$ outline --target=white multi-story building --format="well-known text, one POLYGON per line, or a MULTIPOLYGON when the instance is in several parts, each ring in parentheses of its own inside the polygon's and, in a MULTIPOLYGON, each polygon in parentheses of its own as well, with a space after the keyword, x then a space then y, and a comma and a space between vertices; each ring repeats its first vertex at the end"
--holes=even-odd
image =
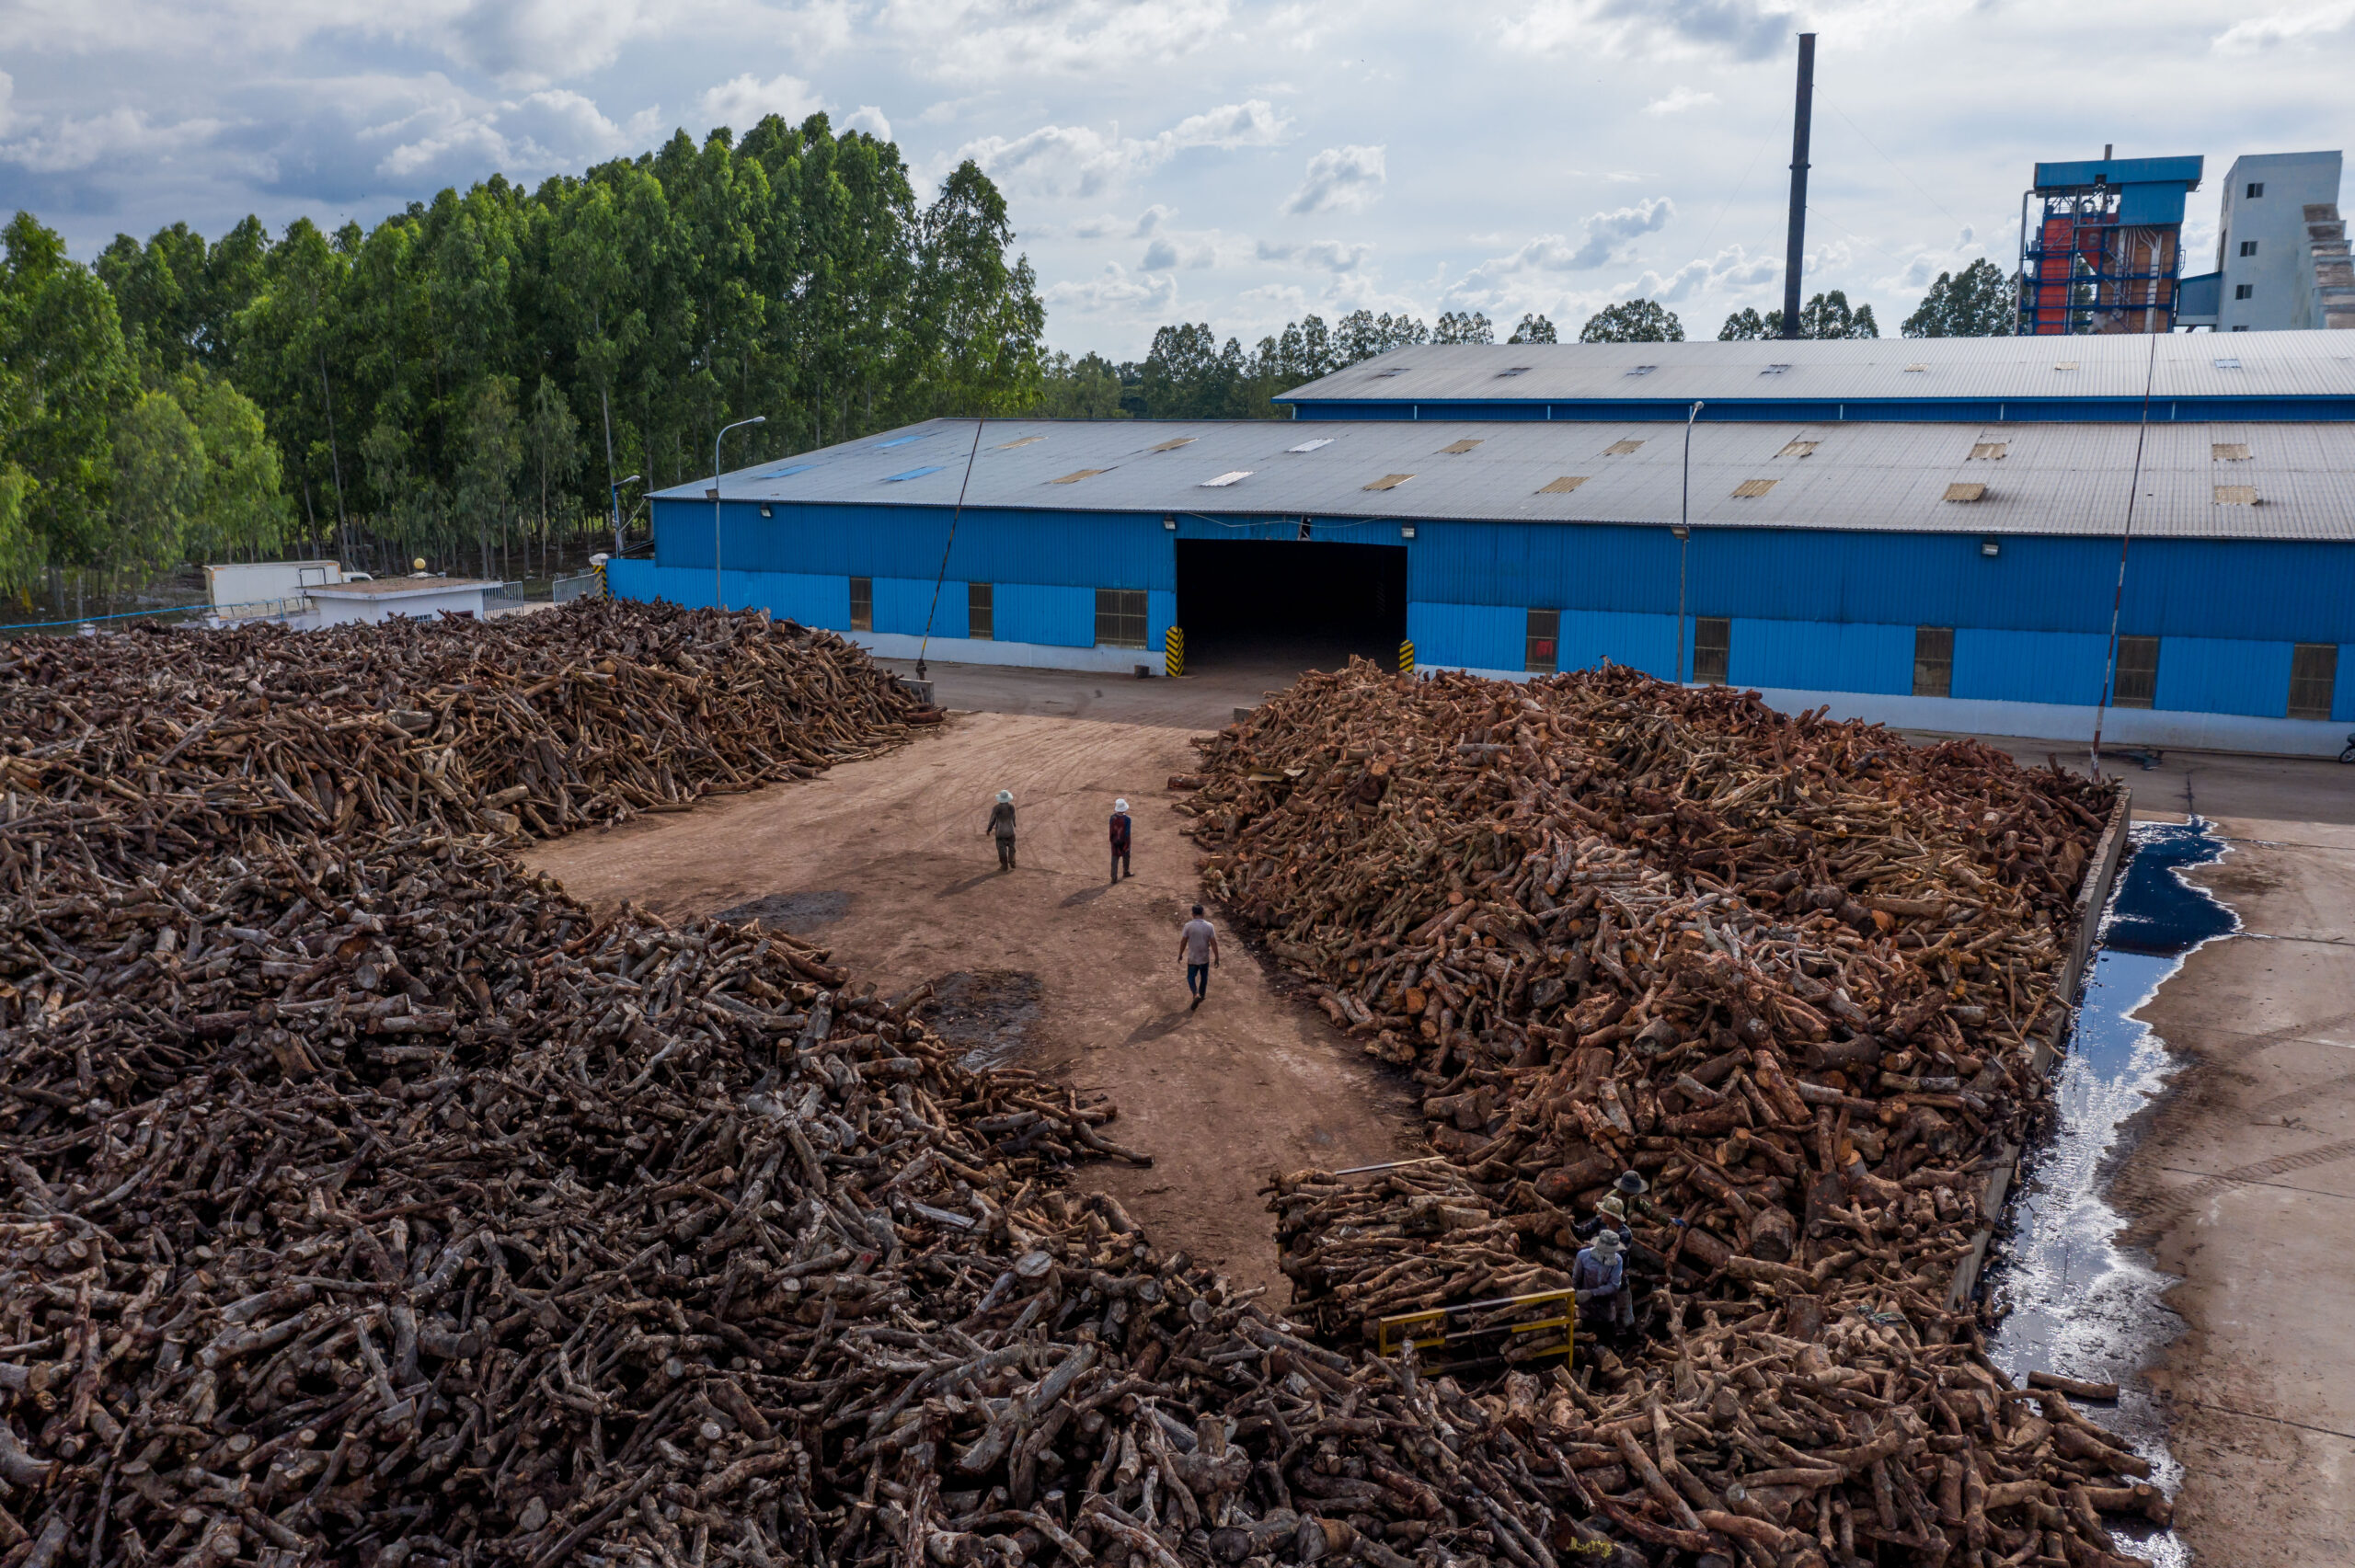
POLYGON ((2338 151, 2242 155, 2234 161, 2223 185, 2217 271, 2182 280, 2177 325, 2225 331, 2302 329, 2355 326, 2355 276, 2350 276, 2345 227, 2338 210, 2342 158, 2338 151))

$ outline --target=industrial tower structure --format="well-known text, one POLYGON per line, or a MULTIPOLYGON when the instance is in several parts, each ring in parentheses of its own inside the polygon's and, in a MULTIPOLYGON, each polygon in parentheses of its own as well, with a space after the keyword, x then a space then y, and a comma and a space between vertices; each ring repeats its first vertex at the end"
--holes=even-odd
POLYGON ((2102 159, 2039 163, 2023 203, 2020 334, 2166 333, 2176 324, 2185 199, 2201 179, 2203 159, 2199 156, 2117 159, 2107 146, 2102 159), (2030 222, 2029 202, 2041 201, 2041 216, 2030 222))

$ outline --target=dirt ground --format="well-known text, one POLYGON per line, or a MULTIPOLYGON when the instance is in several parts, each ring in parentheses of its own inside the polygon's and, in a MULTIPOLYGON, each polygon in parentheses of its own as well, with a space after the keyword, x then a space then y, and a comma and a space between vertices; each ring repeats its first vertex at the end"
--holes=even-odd
POLYGON ((2188 1325, 2148 1375, 2174 1413, 2170 1443, 2187 1475, 2176 1515, 2180 1533, 2201 1562, 2248 1568, 2355 1562, 2355 1315, 2347 1308, 2350 1255, 2355 1255, 2355 829, 2313 822, 2218 818, 2233 849, 2221 864, 2191 875, 2234 909, 2246 931, 2196 951, 2140 1013, 2185 1060, 2118 1178, 2113 1197, 2161 1268, 2182 1278, 2165 1299, 2188 1325))
POLYGON ((941 988, 939 1023, 990 1061, 1017 1063, 1109 1094, 1121 1112, 1107 1135, 1155 1156, 1151 1169, 1100 1162, 1081 1168, 1079 1181, 1113 1194, 1157 1239, 1288 1300, 1258 1186, 1277 1169, 1370 1163, 1415 1152, 1422 1127, 1403 1079, 1377 1067, 1309 1008, 1275 992, 1251 956, 1225 931, 1207 1003, 1189 1013, 1177 932, 1197 893, 1192 842, 1178 836, 1165 779, 1194 764, 1187 731, 1167 722, 1114 723, 1037 714, 969 713, 902 751, 801 783, 705 802, 691 813, 654 816, 545 845, 533 857, 577 896, 602 907, 626 898, 661 913, 723 913, 769 920, 831 946, 837 962, 891 993, 930 979, 941 988), (1021 830, 1018 870, 1001 874, 983 828, 996 789, 1015 791, 1021 830), (1105 825, 1116 795, 1129 799, 1136 825, 1133 877, 1109 883, 1105 825))

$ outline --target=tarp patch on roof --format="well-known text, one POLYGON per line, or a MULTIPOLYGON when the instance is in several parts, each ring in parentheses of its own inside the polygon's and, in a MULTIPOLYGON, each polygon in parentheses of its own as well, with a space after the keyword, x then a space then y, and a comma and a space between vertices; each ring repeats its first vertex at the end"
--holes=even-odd
POLYGON ((2005 457, 2009 443, 2001 441, 1975 442, 1969 454, 1969 460, 1999 461, 2005 457))
POLYGON ((1794 439, 1786 444, 1776 455, 1780 457, 1804 458, 1811 455, 1821 443, 1819 440, 1794 439))
POLYGON ((1753 498, 1766 496, 1779 481, 1771 478, 1758 479, 1754 478, 1741 482, 1729 493, 1733 498, 1753 498))
POLYGON ((2214 487, 2214 503, 2221 506, 2256 506, 2258 499, 2255 486, 2242 485, 2219 485, 2214 487))
POLYGON ((1040 442, 1048 439, 1042 435, 1033 435, 1019 438, 998 445, 993 450, 1005 451, 1040 442))
POLYGON ((1540 488, 1538 494, 1566 494, 1574 491, 1588 481, 1588 476, 1561 476, 1551 481, 1540 488))
POLYGON ((1059 485, 1068 485, 1109 472, 1110 470, 1091 468, 1078 470, 1073 473, 1051 479, 1049 483, 1059 485))
POLYGON ((1944 494, 1944 500, 1949 502, 1976 502, 1984 498, 1988 488, 1984 483, 1964 482, 1956 482, 1948 484, 1944 494))
POLYGON ((1463 454, 1470 452, 1483 443, 1480 439, 1464 439, 1452 443, 1439 450, 1440 454, 1463 454))
POLYGON ((1229 486, 1250 475, 1253 471, 1247 470, 1238 470, 1225 473, 1210 479, 1200 482, 1200 487, 1223 487, 1229 486))
POLYGON ((1398 473, 1384 475, 1362 486, 1365 491, 1384 491, 1395 489, 1415 476, 1411 474, 1398 473))
POLYGON ((1638 451, 1646 443, 1640 439, 1623 439, 1614 443, 1605 449, 1604 455, 1623 455, 1631 454, 1638 451))
POLYGON ((2211 461, 2238 462, 2249 461, 2251 455, 2248 444, 2245 442, 2212 442, 2211 447, 2211 461))
POLYGON ((1199 438, 1191 436, 1186 436, 1166 441, 1146 449, 1149 452, 1161 452, 1172 451, 1191 443, 1199 438))

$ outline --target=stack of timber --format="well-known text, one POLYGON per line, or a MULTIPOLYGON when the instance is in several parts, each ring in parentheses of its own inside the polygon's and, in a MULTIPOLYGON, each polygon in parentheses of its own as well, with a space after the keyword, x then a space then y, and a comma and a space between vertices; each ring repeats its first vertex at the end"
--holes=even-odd
POLYGON ((1785 716, 1736 691, 1681 691, 1623 670, 1511 683, 1391 677, 1361 665, 1306 680, 1201 746, 1200 789, 1187 801, 1207 887, 1369 1051, 1414 1070, 1433 1139, 1468 1189, 1435 1199, 1402 1170, 1354 1197, 1324 1172, 1280 1177, 1272 1199, 1301 1310, 1357 1333, 1398 1305, 1465 1300, 1572 1265, 1571 1230, 1629 1169, 1649 1188, 1630 1208, 1637 1273, 1654 1280, 1642 1342, 1623 1358, 1603 1348, 1542 1408, 1610 1482, 1596 1505, 1634 1539, 1698 1551, 1712 1531, 1767 1562, 1813 1551, 1831 1562, 2114 1560, 2101 1511, 2165 1512, 2143 1464, 2049 1391, 2023 1396, 1986 1357, 1974 1309, 1951 1304, 1952 1274, 1979 1228, 1987 1173, 2029 1137, 2049 1099, 2036 1053, 2066 1016, 2056 989, 2074 933, 2073 896, 2116 802, 2103 786, 1960 741, 1917 749, 1874 727, 1785 716))
MULTIPOLYGON (((925 1025, 793 936, 623 910, 602 919, 518 863, 465 792, 402 797, 424 766, 401 745, 358 744, 337 729, 332 685, 289 701, 324 658, 232 638, 154 646, 155 684, 78 645, 17 650, 0 704, 12 746, 0 847, 0 1565, 376 1564, 931 1564, 937 1568, 1356 1562, 1394 1568, 1642 1561, 1577 1505, 1580 1482, 1508 1401, 1319 1345, 1213 1274, 1155 1248, 1117 1202, 1065 1185, 1074 1159, 1144 1159, 1113 1139, 1116 1110, 1015 1070, 968 1071, 925 1025), (240 647, 271 651, 239 681, 240 647)), ((691 731, 695 708, 781 664, 816 695, 800 722, 839 751, 890 742, 905 716, 854 656, 831 693, 788 640, 737 665, 732 643, 767 629, 625 612, 565 646, 563 659, 631 681, 643 704, 595 733, 618 754, 596 785, 614 814, 666 765, 681 793, 706 783, 640 739, 691 731)), ((485 638, 472 673, 429 705, 443 777, 479 788, 498 742, 465 750, 477 730, 540 735, 502 681, 529 661, 485 638)), ((392 626, 342 643, 372 701, 415 702, 430 629, 392 626)))
POLYGON ((742 792, 889 750, 939 716, 842 637, 762 616, 584 599, 550 611, 483 622, 455 617, 294 632, 274 625, 201 633, 153 626, 93 638, 29 638, 0 647, 0 699, 10 720, 0 738, 0 788, 81 805, 116 823, 124 804, 141 804, 142 854, 169 858, 236 843, 244 835, 411 829, 546 837, 639 813, 684 810, 700 795, 742 792))

